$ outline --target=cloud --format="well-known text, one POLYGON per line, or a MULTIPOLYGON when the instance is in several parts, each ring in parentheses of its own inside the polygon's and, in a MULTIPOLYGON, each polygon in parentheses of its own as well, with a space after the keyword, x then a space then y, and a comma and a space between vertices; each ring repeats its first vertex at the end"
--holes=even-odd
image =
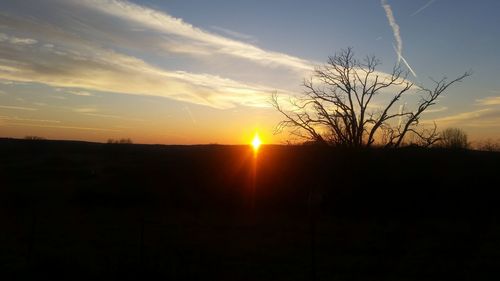
POLYGON ((13 121, 29 121, 33 122, 50 123, 61 123, 61 121, 57 120, 40 119, 22 118, 15 116, 0 116, 0 120, 13 121))
POLYGON ((126 117, 122 116, 106 114, 96 113, 83 113, 84 115, 93 117, 104 118, 114 119, 130 121, 144 121, 143 119, 133 118, 126 117))
POLYGON ((438 121, 444 121, 453 122, 464 121, 481 118, 484 114, 491 112, 491 109, 483 109, 479 110, 468 112, 461 113, 441 118, 438 119, 438 121))
POLYGON ((418 9, 413 13, 409 16, 414 16, 418 14, 435 2, 435 0, 429 0, 427 3, 418 9))
POLYGON ((74 112, 81 113, 93 113, 99 111, 95 108, 77 108, 73 110, 74 112))
MULTIPOLYGON (((0 81, 12 81, 16 83, 42 83, 50 86, 64 88, 71 94, 86 96, 92 91, 100 91, 126 94, 159 96, 192 103, 220 108, 229 108, 237 105, 256 106, 266 106, 270 93, 277 89, 281 92, 288 92, 273 86, 265 86, 259 83, 244 82, 210 73, 196 73, 178 69, 182 64, 177 55, 166 54, 165 64, 154 60, 152 64, 139 57, 147 53, 146 59, 150 59, 149 50, 145 53, 143 48, 163 47, 162 43, 170 47, 175 46, 190 54, 197 50, 210 55, 217 66, 219 57, 213 57, 213 51, 234 58, 223 63, 234 66, 234 60, 243 60, 255 63, 260 67, 279 66, 295 70, 313 67, 309 61, 279 53, 266 51, 252 45, 207 32, 166 14, 127 2, 113 1, 63 1, 55 0, 46 5, 36 2, 32 4, 35 11, 46 9, 54 10, 51 17, 43 17, 47 13, 42 13, 32 18, 16 15, 20 13, 30 13, 23 10, 0 14, 0 26, 6 26, 20 34, 29 35, 38 39, 40 44, 26 45, 14 45, 7 42, 13 35, 2 33, 6 39, 0 43, 0 81), (101 24, 108 21, 119 22, 119 25, 101 24), (136 26, 145 31, 130 31, 136 26), (134 55, 126 54, 127 50, 131 50, 134 55), (96 8, 92 4, 100 4, 96 8)), ((266 71, 252 71, 256 73, 267 78, 266 71)))
POLYGON ((0 84, 5 85, 11 86, 14 85, 19 84, 14 81, 0 79, 0 84))
MULTIPOLYGON (((79 49, 68 49, 61 47, 46 49, 41 49, 36 46, 25 46, 18 48, 0 45, 0 57, 8 57, 8 60, 0 60, 0 78, 5 80, 42 83, 56 87, 71 88, 140 95, 160 96, 193 103, 221 108, 233 107, 238 104, 253 106, 266 106, 269 94, 275 89, 257 85, 252 85, 210 74, 197 74, 184 71, 172 71, 153 66, 140 59, 88 44, 82 43, 79 49)), ((81 95, 86 92, 70 90, 81 95)))
POLYGON ((500 127, 500 109, 487 108, 478 110, 460 113, 436 119, 435 120, 439 125, 452 126, 477 127, 500 127))
POLYGON ((16 110, 29 111, 34 111, 38 110, 36 108, 24 107, 16 106, 0 105, 0 108, 12 110, 16 110))
POLYGON ((312 70, 312 66, 311 62, 303 59, 282 53, 265 50, 254 45, 214 34, 192 25, 179 18, 174 17, 166 13, 141 6, 126 1, 108 0, 74 0, 73 3, 82 7, 96 11, 122 20, 132 26, 155 31, 170 38, 173 36, 187 41, 187 45, 197 53, 203 50, 213 53, 218 53, 248 60, 261 64, 269 66, 283 66, 299 71, 312 70))
POLYGON ((476 100, 476 103, 479 105, 483 106, 500 105, 500 96, 494 96, 492 97, 487 97, 480 99, 476 100))
POLYGON ((252 42, 255 42, 256 40, 257 39, 253 36, 245 34, 235 31, 225 28, 217 26, 211 26, 211 29, 221 32, 234 38, 252 42))
POLYGON ((94 95, 88 92, 89 91, 75 90, 69 90, 65 92, 67 93, 78 96, 92 96, 94 95))
POLYGON ((93 107, 83 107, 79 108, 75 108, 69 109, 74 112, 82 114, 86 116, 101 118, 114 119, 132 121, 145 121, 142 119, 132 118, 121 116, 101 113, 97 108, 93 107))
POLYGON ((74 126, 58 125, 47 125, 43 124, 23 123, 8 123, 9 126, 34 127, 45 128, 66 129, 79 130, 87 131, 112 132, 121 132, 121 130, 105 128, 87 127, 74 126))
POLYGON ((52 96, 48 96, 51 98, 61 100, 66 100, 67 98, 63 96, 54 95, 50 95, 52 96))
POLYGON ((265 50, 247 42, 243 42, 206 31, 168 14, 125 1, 107 0, 54 0, 47 2, 34 1, 29 7, 12 2, 0 4, 5 12, 0 13, 0 30, 5 27, 5 37, 34 38, 39 44, 16 45, 0 41, 0 81, 13 81, 17 83, 38 83, 61 88, 70 93, 80 95, 97 91, 125 94, 159 96, 181 101, 218 108, 230 108, 238 105, 266 107, 272 92, 277 91, 283 94, 289 94, 299 88, 290 85, 289 80, 299 81, 312 70, 315 63, 304 59, 282 53, 265 50), (208 66, 202 70, 199 66, 205 62, 208 66), (234 71, 243 69, 247 71, 234 71))
POLYGON ((396 43, 396 51, 398 55, 398 63, 401 59, 401 57, 403 46, 403 42, 401 38, 400 32, 400 28, 395 19, 392 10, 391 6, 387 3, 387 0, 381 0, 381 4, 385 11, 386 15, 387 18, 392 29, 393 33, 396 43))
POLYGON ((425 113, 435 113, 442 112, 448 110, 448 107, 444 106, 445 107, 434 108, 428 109, 423 112, 425 113))
POLYGON ((38 41, 34 39, 28 38, 19 38, 13 37, 10 39, 10 43, 20 45, 29 45, 36 44, 38 41))
POLYGON ((0 33, 0 42, 7 42, 11 44, 18 45, 32 45, 38 43, 38 41, 34 39, 30 38, 21 38, 13 36, 10 36, 6 34, 2 33, 0 33))

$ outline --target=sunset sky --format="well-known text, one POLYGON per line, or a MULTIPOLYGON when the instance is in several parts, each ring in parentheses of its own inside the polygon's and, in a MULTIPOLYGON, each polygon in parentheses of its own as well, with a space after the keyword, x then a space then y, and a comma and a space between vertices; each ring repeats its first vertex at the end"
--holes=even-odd
POLYGON ((471 69, 473 75, 460 84, 454 84, 423 119, 436 121, 439 128, 456 127, 464 129, 471 139, 500 138, 500 1, 492 0, 335 1, 331 0, 298 1, 292 0, 259 1, 147 0, 142 1, 94 0, 18 0, 0 2, 0 137, 22 137, 32 135, 53 139, 67 139, 105 142, 109 138, 130 138, 136 143, 184 144, 209 143, 232 144, 248 143, 257 130, 265 143, 281 143, 287 135, 273 136, 272 131, 281 117, 268 103, 274 90, 283 95, 293 95, 301 92, 303 79, 309 77, 311 70, 339 50, 351 46, 358 56, 375 55, 383 61, 380 71, 390 71, 397 60, 399 50, 407 63, 405 67, 414 72, 409 78, 418 84, 433 86, 429 77, 437 79, 447 76, 453 78, 471 69))

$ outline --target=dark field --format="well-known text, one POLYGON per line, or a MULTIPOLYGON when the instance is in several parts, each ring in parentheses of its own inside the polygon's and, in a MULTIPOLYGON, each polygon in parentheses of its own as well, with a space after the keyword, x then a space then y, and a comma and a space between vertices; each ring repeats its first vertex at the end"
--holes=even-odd
POLYGON ((255 159, 250 148, 245 146, 182 146, 114 145, 77 142, 8 140, 0 140, 0 280, 315 280, 460 280, 499 280, 500 269, 500 153, 414 149, 352 151, 310 146, 263 146, 255 159))

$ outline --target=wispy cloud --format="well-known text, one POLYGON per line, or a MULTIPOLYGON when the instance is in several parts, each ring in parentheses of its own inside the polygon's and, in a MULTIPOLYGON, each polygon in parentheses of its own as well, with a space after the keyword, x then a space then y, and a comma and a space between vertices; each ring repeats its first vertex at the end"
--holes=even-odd
POLYGON ((96 113, 83 113, 84 115, 94 117, 101 118, 105 118, 121 120, 132 121, 144 121, 143 119, 126 117, 124 116, 115 115, 96 113))
POLYGON ((402 56, 401 56, 403 48, 403 42, 401 38, 400 32, 400 28, 396 21, 391 7, 387 2, 387 0, 381 0, 381 4, 384 10, 390 26, 391 26, 396 43, 396 52, 398 56, 398 62, 400 61, 402 56))
POLYGON ((41 119, 23 118, 15 116, 0 116, 0 120, 13 121, 28 121, 32 122, 51 123, 61 123, 61 121, 57 120, 41 119))
POLYGON ((115 119, 119 120, 136 121, 144 121, 143 119, 133 118, 122 116, 103 113, 98 109, 94 107, 82 107, 80 108, 69 108, 74 112, 79 113, 83 115, 93 117, 100 118, 115 119))
MULTIPOLYGON (((52 96, 48 96, 51 98, 61 100, 66 100, 67 98, 67 97, 56 95, 50 95, 52 96)), ((33 80, 26 80, 24 81, 35 82, 39 82, 43 83, 45 82, 33 80)))
POLYGON ((489 127, 500 127, 500 110, 492 108, 483 109, 460 113, 436 119, 436 123, 441 126, 449 126, 480 127, 484 128, 489 127))
POLYGON ((479 105, 483 106, 500 105, 500 96, 493 96, 491 97, 487 97, 480 99, 476 100, 476 103, 479 105))
POLYGON ((87 91, 77 90, 69 90, 65 92, 67 93, 78 96, 93 96, 93 94, 87 91))
MULTIPOLYGON (((248 42, 243 42, 204 30, 166 13, 125 1, 109 0, 54 0, 47 2, 33 2, 30 12, 36 11, 36 17, 23 9, 10 13, 0 13, 0 26, 7 27, 5 33, 16 31, 15 36, 37 39, 38 44, 16 45, 6 41, 0 43, 0 79, 17 83, 42 83, 49 86, 63 88, 65 92, 75 95, 86 96, 94 91, 139 95, 159 96, 186 102, 220 108, 230 108, 238 105, 267 107, 270 94, 275 91, 286 94, 296 90, 288 81, 300 79, 308 74, 317 63, 284 53, 266 50, 248 42), (181 67, 198 62, 207 62, 211 64, 204 70, 188 71, 181 67), (220 64, 229 68, 244 65, 247 72, 212 69, 220 64)), ((54 98, 71 98, 55 94, 54 98)), ((4 34, 9 38, 15 35, 4 34)))
MULTIPOLYGON (((175 71, 167 70, 153 66, 140 59, 88 44, 82 43, 80 50, 62 48, 41 50, 35 46, 25 46, 21 48, 10 48, 6 46, 0 46, 0 50, 9 55, 9 60, 0 61, 0 78, 13 81, 44 83, 55 87, 70 88, 80 88, 90 90, 140 95, 147 95, 160 96, 193 103, 221 108, 231 107, 237 104, 253 106, 265 106, 268 97, 274 88, 244 83, 210 74, 196 74, 184 71, 175 71), (8 71, 1 71, 1 67, 8 69, 8 71)), ((84 94, 80 91, 71 93, 84 94)))
POLYGON ((6 80, 2 79, 0 79, 0 84, 5 85, 11 86, 17 84, 15 81, 6 80))
POLYGON ((46 128, 65 129, 79 130, 88 131, 111 132, 120 132, 121 130, 106 128, 89 127, 75 126, 55 125, 27 123, 8 123, 9 126, 13 126, 32 127, 46 128))
POLYGON ((74 4, 112 16, 122 20, 131 25, 137 26, 158 32, 165 35, 171 36, 173 35, 188 41, 188 45, 196 46, 199 49, 205 49, 213 52, 245 59, 264 65, 274 66, 284 66, 301 71, 313 69, 309 61, 283 53, 265 50, 254 45, 214 34, 192 25, 179 18, 174 17, 166 13, 162 12, 125 1, 109 0, 73 0, 74 4))
POLYGON ((89 107, 85 107, 87 108, 79 108, 73 109, 74 112, 81 113, 94 113, 98 111, 97 108, 89 107))
POLYGON ((4 105, 0 105, 0 108, 5 109, 14 110, 31 111, 35 111, 38 109, 34 108, 26 107, 14 106, 4 105))
POLYGON ((30 38, 21 38, 13 36, 10 36, 6 34, 2 33, 0 33, 0 42, 9 42, 10 44, 19 45, 32 45, 38 43, 38 41, 34 39, 30 38))
POLYGON ((433 108, 428 109, 423 112, 425 113, 435 113, 442 112, 448 110, 448 107, 444 106, 443 107, 433 108))
POLYGON ((14 36, 5 34, 6 42, 0 42, 0 81, 29 82, 41 83, 55 87, 64 88, 66 92, 74 95, 87 96, 93 91, 99 91, 128 94, 160 96, 182 101, 219 108, 228 108, 236 105, 257 106, 267 106, 268 95, 278 87, 263 85, 259 83, 244 82, 210 73, 194 73, 182 70, 170 69, 164 66, 170 64, 149 63, 145 60, 125 53, 124 51, 136 48, 132 53, 136 54, 145 47, 170 45, 166 50, 176 44, 189 52, 190 48, 206 51, 209 55, 218 54, 254 63, 260 67, 275 66, 285 67, 294 71, 301 71, 312 68, 312 62, 277 52, 266 51, 251 44, 231 39, 202 30, 167 14, 124 1, 102 0, 67 1, 55 0, 47 4, 35 3, 37 9, 55 9, 61 13, 50 13, 54 18, 43 18, 44 13, 30 20, 11 14, 0 14, 0 26, 16 27, 16 32, 33 36, 41 44, 15 45, 6 40, 14 36), (110 15, 122 23, 112 30, 108 25, 95 26, 95 22, 110 20, 110 15), (73 13, 78 16, 78 20, 60 15, 73 13), (132 27, 137 27, 148 32, 131 31, 132 27))
POLYGON ((414 16, 418 14, 435 2, 435 0, 429 0, 427 3, 418 9, 413 13, 409 16, 414 16))
POLYGON ((241 33, 236 31, 221 27, 217 26, 211 26, 211 29, 221 32, 232 37, 236 39, 238 39, 251 42, 253 43, 257 41, 257 40, 254 36, 241 33))

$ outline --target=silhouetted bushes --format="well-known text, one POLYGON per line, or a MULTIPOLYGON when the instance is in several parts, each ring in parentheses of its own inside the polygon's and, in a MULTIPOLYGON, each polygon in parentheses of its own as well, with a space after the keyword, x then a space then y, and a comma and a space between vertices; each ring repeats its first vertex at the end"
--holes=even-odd
POLYGON ((36 141, 47 140, 44 137, 34 136, 27 136, 23 139, 28 140, 36 141))
POLYGON ((474 148, 478 150, 491 152, 500 151, 500 141, 496 141, 496 142, 491 139, 485 139, 487 140, 480 141, 476 143, 475 142, 474 148))
POLYGON ((123 138, 121 139, 108 139, 107 144, 131 144, 133 143, 131 139, 129 138, 123 138))

